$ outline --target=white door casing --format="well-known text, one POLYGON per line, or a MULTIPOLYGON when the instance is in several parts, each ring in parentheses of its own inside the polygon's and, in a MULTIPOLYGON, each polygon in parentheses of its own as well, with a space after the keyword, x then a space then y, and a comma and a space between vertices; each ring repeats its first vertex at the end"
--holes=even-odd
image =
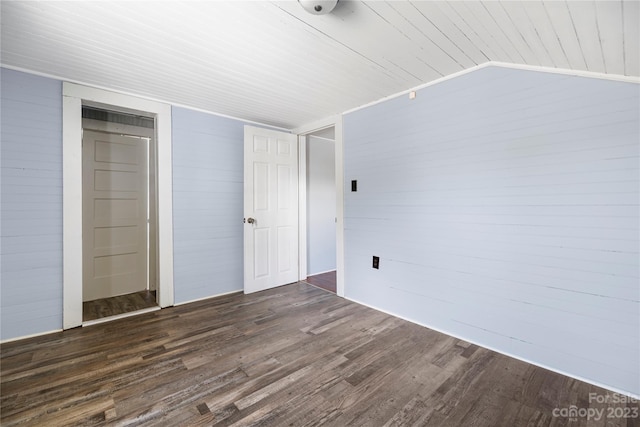
POLYGON ((298 147, 296 135, 249 126, 245 126, 244 135, 244 211, 245 215, 244 234, 244 293, 251 293, 298 281, 298 147))
POLYGON ((113 110, 138 114, 144 112, 155 118, 157 193, 157 241, 158 303, 160 307, 167 307, 174 304, 173 261, 173 237, 171 119, 171 105, 134 96, 67 82, 63 82, 63 285, 63 328, 67 329, 82 325, 82 152, 82 105, 86 104, 113 110))
MULTIPOLYGON (((335 127, 335 170, 336 192, 336 287, 338 296, 345 296, 345 280, 344 215, 344 193, 345 189, 344 166, 343 115, 337 115, 314 122, 292 130, 292 132, 299 135, 302 142, 301 151, 304 147, 305 135, 330 127, 335 127)), ((307 276, 306 255, 306 243, 307 226, 306 221, 299 221, 299 249, 301 254, 299 259, 300 271, 300 280, 304 280, 307 276)), ((301 168, 299 176, 302 195, 306 184, 306 171, 301 168)), ((299 204, 299 208, 302 218, 306 218, 306 202, 301 196, 299 204)), ((299 157, 305 158, 302 152, 299 157)))
POLYGON ((111 133, 97 132, 85 129, 83 135, 83 302, 141 291, 147 289, 147 267, 148 173, 148 139, 111 133))

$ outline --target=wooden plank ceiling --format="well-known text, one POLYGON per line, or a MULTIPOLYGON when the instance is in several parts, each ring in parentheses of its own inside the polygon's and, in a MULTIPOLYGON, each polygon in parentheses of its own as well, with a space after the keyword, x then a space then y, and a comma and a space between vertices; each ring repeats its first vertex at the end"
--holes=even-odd
POLYGON ((1 1, 1 65, 31 71, 286 128, 292 128, 327 117, 489 61, 495 61, 639 77, 639 1, 618 1, 341 1, 331 15, 317 16, 306 13, 296 1, 158 1, 124 2, 108 1, 62 2, 1 1))

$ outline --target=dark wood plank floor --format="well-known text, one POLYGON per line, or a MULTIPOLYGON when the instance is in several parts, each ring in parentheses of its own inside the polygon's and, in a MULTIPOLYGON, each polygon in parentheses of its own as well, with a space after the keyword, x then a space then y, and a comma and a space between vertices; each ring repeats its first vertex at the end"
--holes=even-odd
MULTIPOLYGON (((1 350, 1 421, 3 426, 120 425, 168 426, 471 426, 637 426, 638 418, 605 418, 587 423, 586 417, 579 416, 573 421, 558 412, 572 407, 602 409, 615 406, 589 399, 589 392, 604 397, 611 392, 559 375, 347 301, 308 284, 299 283, 249 295, 234 294, 96 325, 3 344, 1 350)), ((635 411, 638 403, 618 403, 619 413, 635 411)))
POLYGON ((146 290, 139 292, 113 297, 83 302, 83 321, 89 321, 131 312, 143 309, 157 306, 156 297, 156 291, 150 291, 146 290))
POLYGON ((319 287, 326 290, 331 292, 336 293, 336 271, 332 271, 323 273, 307 277, 306 282, 314 286, 319 287))

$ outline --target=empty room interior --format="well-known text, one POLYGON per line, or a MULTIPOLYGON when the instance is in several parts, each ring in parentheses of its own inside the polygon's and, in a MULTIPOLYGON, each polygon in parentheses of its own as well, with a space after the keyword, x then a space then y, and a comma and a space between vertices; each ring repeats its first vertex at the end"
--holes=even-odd
POLYGON ((441 1, 17 1, 0 1, 0 189, 0 425, 5 426, 126 425, 157 426, 640 426, 640 4, 637 0, 441 1))

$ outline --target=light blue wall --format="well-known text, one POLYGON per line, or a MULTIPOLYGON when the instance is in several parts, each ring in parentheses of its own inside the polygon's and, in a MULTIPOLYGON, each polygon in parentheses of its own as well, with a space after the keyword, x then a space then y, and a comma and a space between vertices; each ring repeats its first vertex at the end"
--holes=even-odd
MULTIPOLYGON (((0 341, 62 328, 62 261, 62 82, 1 68, 1 84, 1 232, 0 341)), ((174 250, 174 282, 175 302, 179 303, 241 289, 243 285, 242 223, 243 185, 243 122, 180 108, 173 108, 174 250)))
POLYGON ((620 390, 640 394, 639 182, 640 86, 636 84, 493 67, 489 67, 422 89, 414 101, 402 96, 344 116, 345 161, 345 204, 346 296, 445 332, 565 373, 620 390), (380 270, 371 269, 372 255, 380 256, 380 270), (351 193, 349 183, 357 178, 359 191, 351 193))
POLYGON ((0 68, 1 107, 0 138, 1 173, 0 268, 0 322, 0 340, 39 333, 62 328, 62 84, 58 81, 0 68))
POLYGON ((179 303, 243 289, 243 156, 244 122, 181 108, 173 107, 172 112, 173 146, 174 266, 175 302, 179 303))

